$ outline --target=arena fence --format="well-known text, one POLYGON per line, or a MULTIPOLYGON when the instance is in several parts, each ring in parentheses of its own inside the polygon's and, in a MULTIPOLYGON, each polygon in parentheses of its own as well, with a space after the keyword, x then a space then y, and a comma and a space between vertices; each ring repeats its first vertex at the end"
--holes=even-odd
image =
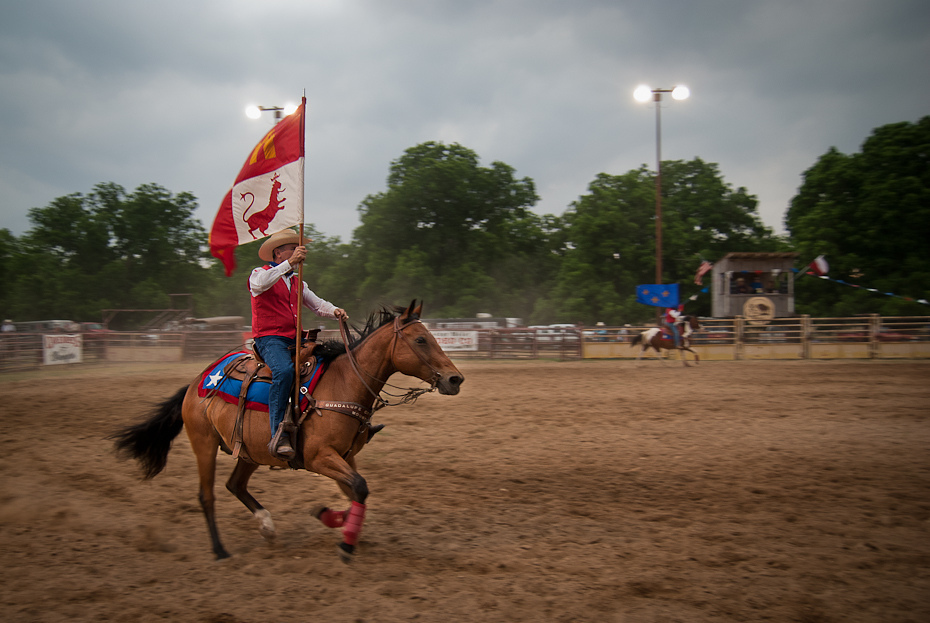
POLYGON ((119 364, 133 362, 173 362, 196 361, 219 357, 225 352, 245 348, 247 336, 240 331, 158 332, 149 333, 107 331, 72 334, 49 334, 14 332, 0 334, 0 372, 19 371, 59 364, 119 364))
MULTIPOLYGON (((930 316, 912 317, 886 317, 871 315, 851 318, 812 318, 808 316, 774 319, 763 325, 741 317, 726 319, 703 318, 701 331, 692 336, 692 347, 703 360, 799 359, 909 359, 930 358, 930 316)), ((248 348, 249 336, 239 331, 213 331, 144 333, 107 331, 76 334, 46 334, 13 332, 0 334, 0 372, 19 371, 63 364, 119 364, 131 362, 187 362, 213 360, 232 350, 248 348)), ((588 359, 635 359, 642 348, 631 344, 633 337, 652 326, 632 326, 562 327, 557 329, 515 328, 483 329, 433 332, 453 359, 544 359, 565 360, 588 359)), ((323 331, 320 339, 339 338, 338 331, 323 331)))
MULTIPOLYGON (((883 317, 876 314, 849 318, 812 318, 808 316, 776 318, 762 325, 742 317, 726 319, 701 318, 702 330, 692 337, 692 347, 703 360, 802 359, 901 359, 930 358, 930 317, 883 317)), ((630 348, 630 338, 648 327, 599 327, 583 331, 583 358, 634 358, 640 353, 641 347, 630 348)))

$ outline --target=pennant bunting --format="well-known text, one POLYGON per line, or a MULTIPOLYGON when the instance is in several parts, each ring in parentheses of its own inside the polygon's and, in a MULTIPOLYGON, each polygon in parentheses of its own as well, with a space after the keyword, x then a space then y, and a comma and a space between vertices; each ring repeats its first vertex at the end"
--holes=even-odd
MULTIPOLYGON (((873 293, 883 294, 883 295, 902 299, 908 301, 914 302, 923 305, 930 305, 927 299, 918 299, 889 292, 882 292, 878 289, 862 286, 858 284, 851 283, 838 279, 833 279, 825 275, 817 275, 812 272, 806 274, 813 274, 823 280, 843 285, 873 293)), ((799 273, 802 271, 795 269, 793 269, 795 273, 799 273)))
POLYGON ((821 276, 826 275, 829 271, 829 266, 824 256, 822 255, 818 255, 809 266, 814 274, 817 276, 821 276))

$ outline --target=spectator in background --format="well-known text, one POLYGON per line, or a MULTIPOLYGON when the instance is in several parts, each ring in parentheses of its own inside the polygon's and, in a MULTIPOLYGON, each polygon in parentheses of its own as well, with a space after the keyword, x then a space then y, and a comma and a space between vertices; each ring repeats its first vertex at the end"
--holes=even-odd
POLYGON ((0 332, 6 333, 9 332, 14 332, 16 329, 11 319, 5 319, 0 327, 0 332))
POLYGON ((747 294, 751 293, 749 286, 746 283, 744 278, 741 277, 737 279, 732 291, 733 294, 747 294))

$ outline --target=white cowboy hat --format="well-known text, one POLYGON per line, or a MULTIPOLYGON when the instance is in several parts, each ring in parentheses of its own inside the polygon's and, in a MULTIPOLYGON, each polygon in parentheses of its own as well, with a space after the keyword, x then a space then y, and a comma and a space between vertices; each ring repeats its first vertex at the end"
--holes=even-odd
MULTIPOLYGON (((258 254, 261 259, 268 262, 273 261, 273 251, 279 247, 288 244, 299 244, 299 234, 295 231, 291 229, 285 229, 274 234, 267 238, 260 248, 258 254)), ((313 241, 305 238, 304 243, 313 241)))

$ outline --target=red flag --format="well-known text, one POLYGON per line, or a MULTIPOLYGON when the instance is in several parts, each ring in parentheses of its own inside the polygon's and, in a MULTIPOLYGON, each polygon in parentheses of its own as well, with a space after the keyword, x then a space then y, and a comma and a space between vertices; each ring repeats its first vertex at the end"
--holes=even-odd
POLYGON ((827 274, 829 270, 829 266, 823 255, 819 255, 818 257, 814 259, 810 266, 814 274, 818 276, 822 276, 827 274))
POLYGON ((304 126, 306 97, 296 111, 285 117, 270 130, 251 152, 230 190, 223 200, 210 230, 209 243, 211 254, 222 262, 229 277, 235 269, 235 248, 239 245, 254 241, 303 222, 304 154, 304 126))
POLYGON ((704 275, 712 269, 713 265, 712 263, 705 260, 702 262, 697 271, 693 282, 697 285, 702 285, 702 279, 704 275))

